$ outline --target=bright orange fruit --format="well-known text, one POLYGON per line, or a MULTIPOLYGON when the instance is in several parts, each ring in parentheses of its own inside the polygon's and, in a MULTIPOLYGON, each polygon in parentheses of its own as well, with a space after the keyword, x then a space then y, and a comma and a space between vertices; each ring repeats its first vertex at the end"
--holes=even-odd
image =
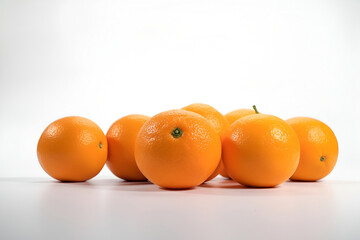
POLYGON ((335 166, 338 156, 338 143, 335 135, 331 129, 327 125, 320 121, 312 118, 304 117, 297 117, 286 120, 286 122, 294 129, 300 142, 301 151, 299 164, 295 172, 291 177, 292 180, 309 181, 315 181, 323 178, 331 172, 335 166))
POLYGON ((40 138, 38 143, 37 150, 38 159, 43 169, 52 177, 61 181, 85 181, 94 177, 100 172, 106 162, 107 154, 107 141, 105 136, 100 127, 90 120, 82 117, 64 117, 52 123, 45 129, 40 138))
MULTIPOLYGON (((229 124, 230 125, 237 120, 245 116, 246 116, 257 113, 252 109, 238 109, 224 115, 224 116, 227 120, 229 124)), ((231 178, 227 172, 225 168, 222 163, 222 166, 220 172, 219 171, 220 175, 221 175, 226 178, 231 178)))
POLYGON ((257 113, 252 109, 238 109, 224 115, 227 120, 228 121, 230 125, 237 120, 245 116, 246 116, 257 113))
MULTIPOLYGON (((196 104, 191 104, 181 109, 193 112, 199 114, 207 119, 212 125, 215 129, 218 134, 219 134, 221 140, 221 142, 229 126, 229 124, 225 118, 221 113, 211 106, 206 104, 198 103, 194 103, 196 104)), ((218 166, 214 172, 205 180, 208 181, 216 177, 222 170, 223 169, 223 165, 221 161, 220 161, 218 166)))
POLYGON ((135 157, 135 141, 138 133, 141 128, 146 121, 150 119, 150 117, 142 115, 135 114, 133 115, 129 115, 121 118, 111 125, 106 135, 108 143, 108 158, 106 163, 111 172, 118 177, 128 181, 147 181, 146 177, 141 173, 136 164, 135 157))
POLYGON ((300 144, 295 132, 286 122, 279 118, 271 115, 261 114, 253 114, 241 118, 234 122, 230 127, 223 142, 223 161, 226 169, 232 179, 244 185, 254 187, 272 187, 280 184, 288 179, 294 173, 299 162, 300 152, 300 144))
POLYGON ((225 169, 225 167, 222 160, 221 162, 220 160, 220 163, 219 170, 218 170, 220 175, 224 177, 224 178, 228 178, 231 179, 231 178, 225 169))
POLYGON ((146 122, 138 133, 135 146, 135 156, 136 162, 141 172, 152 182, 162 187, 174 189, 189 188, 196 186, 204 182, 215 169, 218 165, 221 157, 221 144, 219 136, 215 130, 207 120, 198 114, 183 110, 170 110, 156 115, 146 122))

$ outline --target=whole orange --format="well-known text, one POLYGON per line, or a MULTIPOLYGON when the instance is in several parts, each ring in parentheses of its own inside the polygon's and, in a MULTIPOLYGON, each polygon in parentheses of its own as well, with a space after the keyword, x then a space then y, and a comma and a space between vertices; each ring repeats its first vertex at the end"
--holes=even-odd
POLYGON ((37 147, 37 154, 39 162, 44 170, 52 177, 61 181, 85 181, 94 177, 100 172, 106 162, 107 154, 107 141, 105 136, 100 127, 90 120, 79 116, 61 118, 52 123, 45 129, 40 138, 37 147))
POLYGON ((294 129, 300 142, 301 151, 299 164, 295 172, 290 179, 294 180, 309 181, 315 181, 323 178, 331 172, 335 166, 338 156, 338 143, 335 135, 331 129, 327 125, 320 121, 312 118, 304 117, 297 117, 286 120, 286 122, 294 129))
POLYGON ((138 133, 141 128, 146 121, 150 119, 150 117, 142 115, 135 114, 133 115, 129 115, 121 118, 112 124, 108 131, 106 135, 108 143, 108 158, 106 163, 111 172, 118 177, 128 181, 147 181, 146 177, 141 173, 136 164, 135 157, 135 141, 138 133))
MULTIPOLYGON (((232 111, 224 115, 224 116, 227 120, 229 124, 230 125, 237 120, 243 117, 249 115, 257 113, 254 111, 256 110, 248 109, 239 109, 232 111)), ((227 178, 231 178, 227 172, 224 166, 223 165, 219 173, 224 177, 227 178)))
POLYGON ((280 184, 288 179, 294 173, 299 162, 300 152, 300 145, 295 132, 286 122, 279 118, 271 115, 261 114, 253 114, 241 118, 234 122, 230 127, 223 142, 223 161, 227 171, 232 179, 244 185, 254 187, 272 187, 280 184))
POLYGON ((237 120, 245 116, 246 116, 257 113, 252 109, 238 109, 233 111, 232 111, 224 115, 224 116, 227 120, 230 125, 237 120))
MULTIPOLYGON (((181 109, 193 112, 199 114, 207 119, 212 125, 215 129, 218 134, 219 134, 221 140, 221 142, 229 126, 229 124, 225 118, 221 113, 211 106, 206 104, 199 103, 195 103, 187 106, 181 109)), ((214 178, 222 171, 223 167, 221 161, 220 161, 218 166, 214 172, 205 180, 208 181, 214 178)))
POLYGON ((206 119, 199 115, 185 110, 170 110, 156 115, 146 122, 141 129, 138 134, 135 145, 135 156, 136 162, 140 170, 148 180, 162 187, 174 189, 190 188, 203 183, 216 168, 218 166, 221 155, 221 144, 220 139, 216 131, 206 119))

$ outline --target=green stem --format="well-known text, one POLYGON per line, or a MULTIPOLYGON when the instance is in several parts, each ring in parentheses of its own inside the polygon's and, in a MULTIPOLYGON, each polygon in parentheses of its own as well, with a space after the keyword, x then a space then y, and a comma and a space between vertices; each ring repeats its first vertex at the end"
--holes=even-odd
POLYGON ((253 105, 253 109, 254 109, 256 114, 259 114, 258 109, 257 111, 256 105, 253 105))
POLYGON ((325 161, 326 157, 325 159, 325 156, 321 156, 320 161, 323 161, 321 162, 325 161))
POLYGON ((101 141, 100 143, 99 141, 99 148, 102 149, 102 145, 103 146, 101 141))
POLYGON ((179 129, 181 128, 176 127, 172 132, 171 134, 174 138, 178 138, 182 136, 183 132, 179 129))

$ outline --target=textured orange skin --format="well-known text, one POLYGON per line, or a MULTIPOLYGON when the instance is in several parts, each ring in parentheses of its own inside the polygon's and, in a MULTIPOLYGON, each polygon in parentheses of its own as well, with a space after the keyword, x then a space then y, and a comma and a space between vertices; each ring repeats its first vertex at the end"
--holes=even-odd
POLYGON ((238 109, 228 113, 225 115, 224 116, 227 120, 230 125, 237 120, 245 116, 252 115, 250 114, 255 114, 255 111, 252 109, 238 109))
MULTIPOLYGON (((229 126, 228 122, 222 114, 214 108, 209 105, 200 103, 195 103, 187 106, 181 109, 193 112, 199 114, 207 119, 213 126, 219 135, 222 142, 224 135, 225 134, 229 126)), ((216 177, 220 172, 223 167, 221 162, 216 169, 206 180, 207 181, 208 181, 216 177)))
POLYGON ((136 162, 140 170, 151 182, 165 188, 176 189, 191 188, 203 183, 218 165, 221 157, 221 142, 218 134, 207 120, 199 115, 188 111, 180 110, 170 110, 156 115, 144 124, 137 136, 135 147, 135 156, 136 162), (184 133, 178 138, 173 137, 171 133, 178 127, 184 133))
POLYGON ((137 135, 143 125, 143 124, 151 118, 147 116, 134 114, 135 115, 129 115, 119 119, 110 127, 106 135, 108 143, 108 158, 106 163, 111 172, 118 177, 128 181, 147 181, 146 177, 142 174, 136 164, 135 157, 135 143, 137 135))
POLYGON ((290 180, 307 181, 315 181, 325 177, 334 169, 338 156, 338 143, 335 135, 331 129, 327 125, 320 121, 312 118, 304 117, 296 117, 287 120, 286 122, 294 129, 299 139, 301 151, 299 164, 295 172, 291 177, 290 180), (324 161, 319 161, 322 156, 326 157, 324 161))
POLYGON ((105 164, 107 156, 107 141, 105 136, 100 127, 90 120, 82 117, 77 117, 75 116, 62 118, 50 124, 43 132, 39 140, 37 148, 37 154, 39 162, 44 170, 52 177, 61 181, 85 181, 91 179, 99 173, 105 164), (100 148, 99 144, 101 141, 102 147, 100 148))
POLYGON ((259 114, 252 114, 239 119, 231 125, 225 137, 223 144, 223 161, 227 171, 232 179, 244 185, 252 187, 272 187, 280 184, 287 180, 294 173, 299 162, 300 152, 300 144, 295 132, 286 122, 279 118, 271 115, 259 114))
MULTIPOLYGON (((252 115, 250 114, 255 114, 255 111, 252 109, 239 109, 232 111, 224 115, 224 116, 227 120, 229 124, 230 125, 237 120, 245 116, 252 115)), ((223 177, 232 179, 231 178, 226 171, 225 167, 223 165, 219 173, 220 173, 223 177)))

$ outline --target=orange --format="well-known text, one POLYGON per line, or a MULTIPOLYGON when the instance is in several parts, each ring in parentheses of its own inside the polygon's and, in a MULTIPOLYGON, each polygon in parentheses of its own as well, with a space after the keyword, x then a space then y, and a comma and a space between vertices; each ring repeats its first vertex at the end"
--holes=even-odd
POLYGON ((219 174, 225 178, 227 178, 231 179, 231 178, 225 169, 225 167, 223 163, 223 161, 220 162, 219 170, 219 174))
MULTIPOLYGON (((215 129, 216 131, 219 135, 222 141, 223 137, 229 126, 229 124, 223 115, 213 107, 206 104, 198 103, 194 103, 196 104, 191 104, 181 109, 193 112, 199 114, 207 119, 212 125, 215 129)), ((221 160, 218 166, 214 172, 205 180, 208 181, 216 177, 223 168, 221 160)))
POLYGON ((323 178, 331 172, 335 166, 338 156, 338 143, 334 133, 327 125, 320 121, 312 118, 304 117, 296 117, 287 120, 286 122, 294 129, 300 142, 301 151, 299 164, 295 172, 291 177, 291 180, 310 181, 315 181, 323 178))
POLYGON ((257 113, 240 118, 231 125, 227 133, 223 142, 223 161, 226 169, 232 179, 244 185, 252 187, 272 187, 280 184, 287 180, 294 173, 299 162, 300 152, 300 144, 295 132, 285 121, 275 116, 257 113))
POLYGON ((218 165, 221 157, 221 142, 218 134, 208 121, 200 115, 188 111, 180 110, 170 110, 156 115, 146 122, 141 129, 138 134, 135 145, 135 157, 137 165, 146 178, 155 184, 165 188, 176 189, 189 188, 194 187, 204 182, 214 171, 218 165))
POLYGON ((135 141, 138 133, 141 128, 146 121, 150 119, 150 117, 142 115, 129 115, 119 119, 110 127, 106 135, 108 143, 108 158, 106 163, 111 172, 118 177, 128 181, 147 181, 146 177, 141 173, 136 164, 135 157, 135 141))
POLYGON ((85 181, 94 177, 100 172, 106 162, 107 154, 107 141, 105 136, 100 127, 90 120, 82 117, 74 117, 61 118, 50 124, 43 132, 39 140, 37 148, 37 154, 39 162, 44 170, 52 177, 61 181, 85 181))
POLYGON ((225 119, 226 118, 230 125, 237 120, 245 116, 246 116, 257 113, 252 109, 238 109, 224 115, 225 119))
MULTIPOLYGON (((237 120, 243 117, 248 115, 255 114, 255 110, 249 109, 238 109, 224 115, 224 116, 227 120, 229 124, 230 125, 237 120)), ((221 175, 226 178, 231 178, 226 171, 224 167, 225 166, 222 166, 220 171, 220 175, 221 175)))
POLYGON ((220 159, 218 164, 215 170, 214 171, 204 182, 208 181, 214 178, 222 171, 224 167, 223 166, 222 160, 220 159))

